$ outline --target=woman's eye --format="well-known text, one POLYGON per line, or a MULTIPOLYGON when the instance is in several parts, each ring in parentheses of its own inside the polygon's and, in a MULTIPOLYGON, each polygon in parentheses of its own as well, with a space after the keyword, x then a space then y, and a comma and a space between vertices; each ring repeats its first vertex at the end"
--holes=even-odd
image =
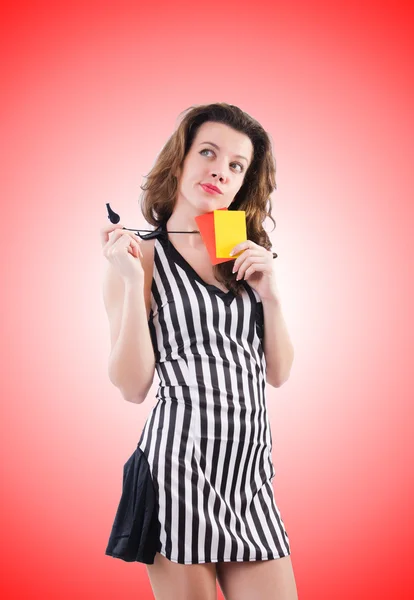
MULTIPOLYGON (((242 164, 240 163, 231 163, 240 167, 239 173, 240 171, 240 173, 244 171, 244 168, 242 164)), ((214 155, 214 152, 210 149, 204 149, 200 151, 200 155, 201 154, 204 152, 212 152, 214 155)))

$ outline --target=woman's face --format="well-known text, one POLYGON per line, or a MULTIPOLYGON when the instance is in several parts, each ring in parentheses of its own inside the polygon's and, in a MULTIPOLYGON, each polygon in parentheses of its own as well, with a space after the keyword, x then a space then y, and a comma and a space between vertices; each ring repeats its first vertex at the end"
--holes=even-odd
POLYGON ((199 128, 188 153, 178 174, 178 189, 177 202, 191 205, 197 214, 201 214, 221 208, 228 207, 243 184, 246 172, 253 158, 253 146, 251 140, 246 134, 239 132, 224 124, 215 122, 205 122, 199 128), (216 186, 222 193, 211 193, 201 186, 203 184, 210 184, 216 186))

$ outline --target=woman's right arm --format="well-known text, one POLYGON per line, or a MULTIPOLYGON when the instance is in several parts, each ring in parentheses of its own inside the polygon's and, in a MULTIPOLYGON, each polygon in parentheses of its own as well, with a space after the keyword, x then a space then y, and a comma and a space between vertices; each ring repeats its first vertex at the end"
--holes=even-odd
POLYGON ((150 308, 150 296, 152 277, 153 259, 153 241, 148 241, 140 244, 143 256, 142 263, 145 274, 145 281, 127 281, 120 276, 110 263, 104 281, 104 301, 110 324, 111 346, 108 369, 110 381, 120 390, 125 400, 135 403, 143 402, 152 384, 155 370, 155 358, 148 323, 150 308))

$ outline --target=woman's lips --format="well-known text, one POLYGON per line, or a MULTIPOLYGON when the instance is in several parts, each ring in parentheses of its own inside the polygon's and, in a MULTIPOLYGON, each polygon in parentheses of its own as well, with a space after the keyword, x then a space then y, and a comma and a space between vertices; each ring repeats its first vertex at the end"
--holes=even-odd
POLYGON ((211 194, 219 194, 221 193, 217 191, 206 185, 202 184, 200 184, 204 191, 205 191, 211 194))

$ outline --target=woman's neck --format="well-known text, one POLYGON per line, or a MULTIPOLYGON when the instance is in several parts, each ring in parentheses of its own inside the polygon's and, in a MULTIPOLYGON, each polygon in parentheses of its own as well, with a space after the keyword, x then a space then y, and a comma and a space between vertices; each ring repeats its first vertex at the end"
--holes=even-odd
POLYGON ((183 216, 173 213, 168 220, 166 224, 166 229, 170 237, 171 234, 171 239, 174 244, 179 244, 182 246, 190 247, 197 250, 204 246, 204 243, 199 232, 199 228, 195 219, 187 215, 183 216), (174 234, 174 231, 185 232, 189 233, 181 233, 174 234), (190 233, 191 232, 198 232, 196 233, 190 233))

